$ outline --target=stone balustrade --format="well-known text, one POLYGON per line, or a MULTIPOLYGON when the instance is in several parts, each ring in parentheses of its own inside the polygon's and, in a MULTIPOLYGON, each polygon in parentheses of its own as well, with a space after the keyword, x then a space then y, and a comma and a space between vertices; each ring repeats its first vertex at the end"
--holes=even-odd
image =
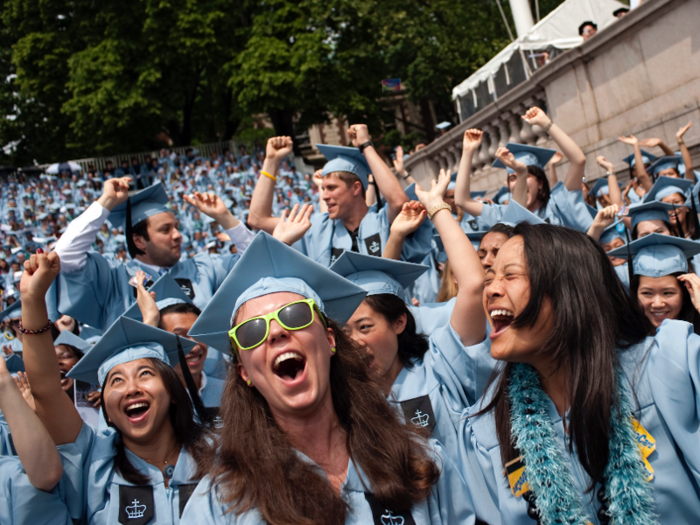
MULTIPOLYGON (((660 137, 672 150, 678 150, 675 131, 690 120, 695 124, 685 136, 697 169, 700 155, 700 38, 694 21, 700 20, 700 3, 696 0, 649 0, 625 17, 580 46, 563 53, 485 108, 462 122, 444 135, 407 159, 406 168, 420 183, 427 183, 441 168, 456 171, 461 157, 463 132, 471 127, 484 131, 483 143, 473 158, 472 189, 496 192, 505 179, 505 171, 491 167, 497 148, 511 142, 557 148, 542 128, 525 123, 521 117, 529 107, 538 106, 546 110, 549 116, 581 146, 587 158, 586 179, 592 181, 604 173, 595 163, 596 156, 602 155, 612 162, 623 179, 630 175, 627 166, 621 159, 632 153, 632 148, 618 141, 618 136, 634 134, 640 138, 660 137)), ((559 178, 563 180, 568 166, 565 160, 556 166, 559 178)), ((651 148, 652 154, 661 155, 660 148, 651 148)))

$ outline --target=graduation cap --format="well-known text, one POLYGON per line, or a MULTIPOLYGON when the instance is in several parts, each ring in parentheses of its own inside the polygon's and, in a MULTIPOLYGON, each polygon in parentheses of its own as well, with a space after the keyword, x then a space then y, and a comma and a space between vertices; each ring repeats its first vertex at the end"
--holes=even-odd
POLYGON ((19 372, 24 372, 25 370, 23 359, 18 356, 19 355, 13 353, 8 356, 3 355, 9 374, 15 374, 19 372))
POLYGON ((656 175, 661 171, 666 169, 673 168, 678 172, 678 167, 682 159, 674 155, 670 156, 664 156, 657 159, 653 163, 648 170, 651 174, 656 175))
MULTIPOLYGON (((537 166, 542 170, 557 151, 552 149, 513 143, 509 143, 505 146, 513 155, 516 160, 522 162, 528 166, 533 165, 537 166)), ((508 174, 515 171, 508 168, 497 158, 492 165, 492 167, 499 168, 506 168, 508 174)))
MULTIPOLYGON (((641 152, 643 164, 650 164, 654 162, 658 157, 643 150, 641 152)), ((623 158, 624 163, 625 161, 632 169, 635 165, 635 154, 633 153, 623 158)))
POLYGON ((661 220, 669 223, 669 216, 668 212, 674 209, 674 205, 654 200, 653 201, 645 202, 629 206, 629 215, 631 222, 631 228, 634 229, 640 222, 652 220, 661 220))
POLYGON ((406 293, 406 289, 421 275, 428 270, 428 266, 345 251, 331 266, 330 269, 355 284, 367 291, 367 295, 386 294, 396 295, 410 305, 410 299, 406 293))
POLYGON ((68 373, 68 377, 89 383, 102 385, 110 370, 118 365, 145 358, 154 358, 172 366, 178 363, 178 338, 185 354, 196 346, 195 342, 185 338, 180 338, 176 335, 125 317, 119 317, 101 338, 68 373))
POLYGON ((527 222, 534 225, 541 224, 545 224, 545 221, 540 218, 512 199, 506 207, 503 215, 499 223, 514 227, 521 222, 527 222))
POLYGON ((690 188, 693 186, 693 182, 687 179, 673 178, 675 177, 659 176, 650 190, 643 198, 643 202, 649 202, 655 200, 659 201, 668 196, 677 193, 681 195, 685 198, 688 196, 690 188))
MULTIPOLYGON (((598 178, 590 189, 589 192, 597 198, 600 195, 609 195, 609 187, 608 180, 607 176, 603 176, 598 178)), ((618 180, 618 186, 621 186, 621 184, 618 180)))
POLYGON ((653 233, 630 243, 627 247, 621 247, 607 253, 608 255, 625 259, 633 257, 633 268, 634 274, 651 277, 660 277, 676 273, 688 273, 687 259, 700 253, 700 243, 690 240, 672 236, 653 233))
POLYGON ((504 204, 505 201, 511 199, 511 193, 509 187, 503 185, 494 196, 492 200, 497 204, 504 204))
POLYGON ((328 161, 324 166, 322 172, 322 177, 334 172, 343 171, 353 173, 360 179, 365 189, 368 187, 368 176, 371 172, 370 168, 363 154, 356 148, 318 144, 315 145, 328 161))
POLYGON ((622 220, 618 220, 609 226, 604 229, 599 239, 599 244, 606 244, 611 242, 618 237, 624 241, 626 245, 625 230, 626 228, 622 220))
POLYGON ((188 333, 193 338, 222 351, 231 352, 231 344, 228 334, 235 314, 242 304, 249 300, 265 295, 278 292, 292 292, 315 300, 318 307, 326 316, 344 326, 367 294, 363 289, 283 243, 263 232, 259 232, 207 305, 188 333))
MULTIPOLYGON (((166 272, 148 289, 148 292, 155 292, 156 304, 160 311, 170 305, 186 303, 193 304, 192 302, 183 291, 179 284, 166 272)), ((143 319, 138 303, 134 303, 124 312, 123 316, 135 320, 142 321, 143 319)))
POLYGON ((17 300, 11 305, 5 308, 4 310, 0 312, 0 322, 8 319, 21 318, 21 300, 17 300))
POLYGON ((54 346, 63 345, 68 345, 76 348, 85 354, 89 349, 91 349, 93 345, 80 337, 74 334, 68 330, 63 330, 59 335, 54 341, 54 346))

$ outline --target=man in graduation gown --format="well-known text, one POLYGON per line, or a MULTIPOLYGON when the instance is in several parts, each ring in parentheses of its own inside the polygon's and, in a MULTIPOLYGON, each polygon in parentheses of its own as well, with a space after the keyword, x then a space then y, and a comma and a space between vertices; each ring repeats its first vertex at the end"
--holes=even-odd
MULTIPOLYGON (((55 248, 61 260, 61 272, 58 279, 59 311, 93 327, 105 330, 136 300, 136 289, 128 283, 138 270, 143 270, 154 282, 162 274, 169 273, 195 305, 201 308, 205 306, 238 259, 238 254, 220 256, 203 253, 181 261, 182 236, 178 229, 178 220, 166 205, 169 199, 162 185, 157 183, 128 197, 129 177, 105 181, 102 196, 70 224, 55 248), (124 264, 111 265, 102 255, 88 251, 103 223, 108 218, 113 225, 124 225, 127 245, 132 259, 124 264)), ((221 199, 213 195, 195 193, 193 197, 185 197, 188 202, 216 220, 236 245, 239 254, 245 250, 254 235, 227 210, 221 199)))
MULTIPOLYGON (((408 198, 394 175, 378 154, 371 141, 366 125, 354 125, 347 131, 354 148, 316 144, 328 161, 322 171, 323 179, 321 197, 323 204, 320 213, 314 213, 310 218, 312 225, 303 238, 293 246, 319 263, 330 266, 345 250, 370 255, 381 256, 388 240, 390 226, 408 198), (387 201, 381 208, 377 205, 367 206, 365 196, 369 173, 372 173, 382 196, 387 201)), ((279 166, 292 150, 292 140, 288 137, 275 137, 268 141, 265 161, 252 198, 248 223, 252 227, 272 234, 280 218, 272 216, 272 205, 279 166)), ((432 235, 429 229, 420 229, 404 242, 402 259, 418 263, 429 253, 432 235)))

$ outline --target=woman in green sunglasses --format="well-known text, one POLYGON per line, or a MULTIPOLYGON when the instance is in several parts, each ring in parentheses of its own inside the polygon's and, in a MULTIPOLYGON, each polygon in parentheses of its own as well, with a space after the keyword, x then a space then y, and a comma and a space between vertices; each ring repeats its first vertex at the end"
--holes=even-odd
POLYGON ((404 424, 368 376, 364 353, 340 329, 365 296, 362 289, 262 232, 257 236, 190 331, 191 336, 214 347, 231 349, 233 363, 226 381, 220 412, 223 422, 219 440, 202 465, 207 475, 192 496, 182 516, 183 523, 314 524, 400 523, 422 525, 445 523, 474 523, 471 496, 455 466, 436 440, 427 441, 422 431, 404 424))

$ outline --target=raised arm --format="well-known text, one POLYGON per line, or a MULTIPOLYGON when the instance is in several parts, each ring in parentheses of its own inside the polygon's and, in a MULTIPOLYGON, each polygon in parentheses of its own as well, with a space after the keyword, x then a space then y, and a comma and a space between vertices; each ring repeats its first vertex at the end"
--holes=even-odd
POLYGON ((481 215, 484 203, 471 198, 470 181, 473 155, 479 148, 481 144, 483 136, 483 131, 476 129, 469 129, 464 132, 462 154, 458 170, 454 196, 455 204, 468 214, 476 217, 481 215))
POLYGON ((635 175, 639 183, 646 192, 650 190, 653 184, 644 166, 639 140, 634 135, 630 135, 629 137, 622 136, 618 139, 624 143, 633 147, 635 158, 635 175))
POLYGON ((555 186, 558 182, 558 177, 556 171, 556 164, 560 162, 563 158, 563 155, 558 151, 557 151, 547 165, 548 173, 550 188, 555 186))
POLYGON ((459 289, 454 309, 450 321, 452 327, 459 336, 464 346, 471 346, 483 341, 485 336, 486 319, 482 301, 484 274, 483 268, 477 254, 468 238, 449 212, 450 207, 444 203, 444 194, 450 181, 450 173, 441 170, 437 182, 431 181, 431 191, 423 191, 417 184, 415 192, 425 208, 430 211, 435 210, 431 218, 442 240, 459 289))
POLYGON ((53 441, 38 417, 27 403, 15 383, 6 366, 5 359, 0 358, 0 410, 5 418, 11 433, 15 449, 30 482, 35 488, 45 491, 50 491, 58 482, 63 474, 63 470, 59 454, 53 441))
POLYGON ((254 235, 243 223, 236 218, 226 206, 221 198, 213 193, 207 193, 193 192, 192 196, 184 195, 183 197, 186 202, 198 208, 200 212, 214 219, 225 231, 235 246, 239 254, 243 253, 253 239, 254 235))
POLYGON ((310 217, 313 211, 313 206, 309 204, 305 204, 300 208, 299 204, 295 204, 291 211, 283 210, 279 221, 273 232, 273 237, 291 246, 293 244, 298 241, 304 236, 311 226, 310 217))
POLYGON ((396 150, 395 158, 393 160, 394 169, 399 177, 408 185, 418 182, 406 171, 404 163, 404 152, 403 147, 399 145, 396 150))
POLYGON ((543 128, 557 145, 570 164, 569 168, 564 181, 566 188, 570 191, 576 191, 580 190, 584 175, 586 158, 581 148, 538 107, 531 107, 522 118, 531 125, 537 125, 543 128))
MULTIPOLYGON (((397 179, 392 172, 388 165, 384 162, 374 147, 371 145, 364 148, 363 153, 378 186, 380 193, 386 200, 388 207, 388 221, 392 223, 394 219, 400 212, 404 203, 408 201, 408 198, 397 179)), ((371 141, 367 126, 363 124, 356 124, 349 127, 347 134, 355 147, 359 147, 366 143, 371 141)))
POLYGON ((516 160, 513 154, 506 147, 500 147, 496 153, 496 157, 508 168, 514 170, 517 178, 512 194, 512 199, 519 204, 526 208, 527 208, 527 180, 528 176, 527 165, 520 161, 516 160))
MULTIPOLYGON (((56 445, 75 442, 82 427, 83 422, 71 400, 61 388, 59 365, 54 348, 51 332, 47 330, 36 334, 25 333, 23 340, 23 355, 26 371, 31 384, 37 414, 56 445)), ((60 271, 60 261, 57 253, 53 252, 47 255, 43 253, 34 254, 24 264, 24 271, 20 284, 22 304, 22 328, 29 331, 43 330, 49 323, 44 295, 60 271)))
POLYGON ((692 159, 683 138, 684 135, 692 125, 692 120, 688 124, 680 128, 676 134, 677 143, 681 152, 681 156, 685 167, 685 178, 694 182, 695 182, 695 175, 693 169, 692 159))
POLYGON ((377 203, 377 196, 373 176, 370 174, 368 177, 368 186, 365 195, 365 201, 367 206, 370 207, 377 203))
POLYGON ((598 156, 596 159, 597 164, 606 170, 606 175, 608 178, 609 197, 612 204, 616 204, 620 207, 624 205, 622 195, 614 169, 614 165, 610 162, 606 160, 604 156, 598 156))
POLYGON ((605 229, 612 224, 616 219, 616 215, 620 208, 615 204, 604 208, 598 212, 596 216, 588 230, 587 235, 597 241, 599 241, 600 237, 605 229))
POLYGON ((427 213, 423 205, 415 201, 409 201, 403 205, 401 213, 395 219, 391 225, 390 230, 390 234, 384 251, 381 257, 391 259, 400 260, 404 240, 409 235, 417 230, 425 220, 427 213))
POLYGON ((320 212, 324 213, 328 212, 328 207, 326 201, 322 198, 323 194, 323 189, 322 184, 323 182, 322 169, 320 169, 315 171, 312 179, 318 190, 319 194, 319 198, 318 203, 320 212))
POLYGON ((675 154, 671 148, 667 145, 659 138, 648 138, 646 139, 641 139, 639 142, 640 147, 658 147, 665 153, 663 154, 671 156, 675 154))
POLYGON ((292 150, 293 146, 291 137, 273 137, 268 140, 266 148, 266 155, 262 169, 263 173, 259 176, 251 201, 248 218, 248 222, 251 227, 271 234, 280 219, 272 216, 272 207, 276 182, 280 164, 292 150))

